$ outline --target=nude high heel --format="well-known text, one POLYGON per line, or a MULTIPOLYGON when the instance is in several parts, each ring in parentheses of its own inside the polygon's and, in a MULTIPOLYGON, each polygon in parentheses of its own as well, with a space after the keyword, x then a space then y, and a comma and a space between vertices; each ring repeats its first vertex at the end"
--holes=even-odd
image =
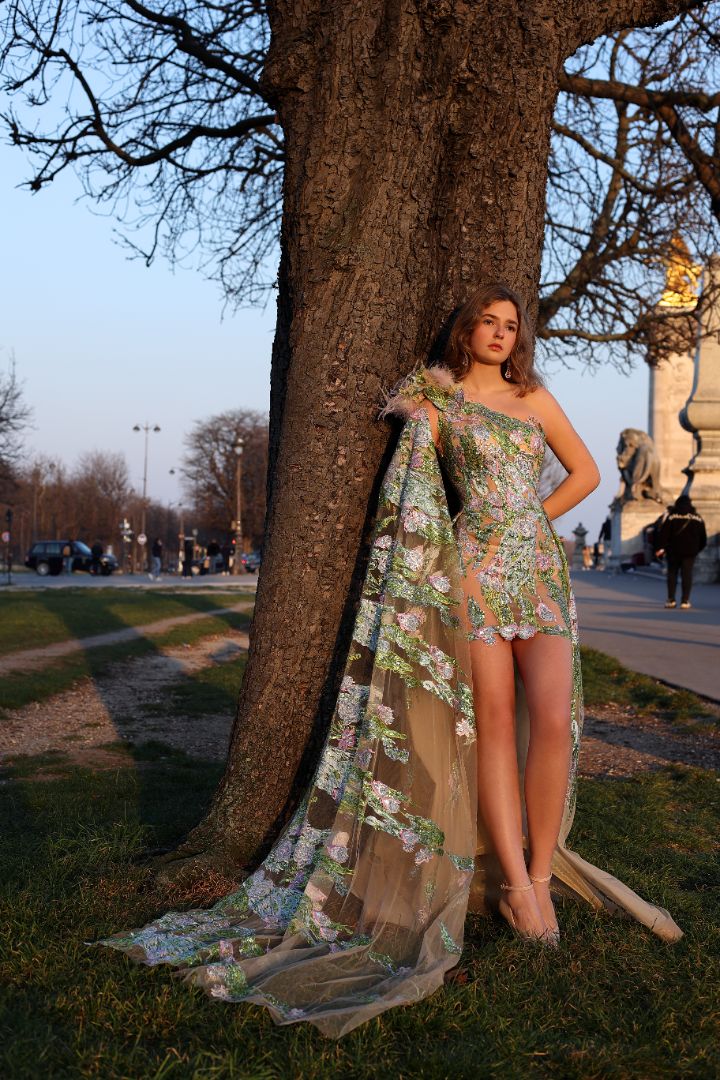
MULTIPOLYGON (((541 934, 533 934, 521 931, 516 924, 513 909, 505 898, 501 897, 498 904, 498 910, 518 936, 525 940, 536 942, 546 945, 557 945, 557 938, 547 929, 541 934)), ((527 885, 518 886, 503 882, 499 884, 502 891, 518 891, 526 892, 534 889, 532 878, 527 885)))
MULTIPOLYGON (((529 876, 531 884, 540 883, 544 884, 550 882, 552 878, 552 873, 544 877, 537 877, 530 874, 529 876)), ((547 932, 548 936, 553 939, 555 944, 559 943, 560 935, 559 927, 551 928, 553 927, 548 927, 547 932)))

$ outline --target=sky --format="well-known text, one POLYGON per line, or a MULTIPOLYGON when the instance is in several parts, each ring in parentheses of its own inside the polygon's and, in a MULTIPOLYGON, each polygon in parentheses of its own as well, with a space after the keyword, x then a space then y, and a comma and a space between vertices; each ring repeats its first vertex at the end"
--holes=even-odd
MULTIPOLYGON (((117 451, 126 455, 133 484, 142 489, 144 435, 133 431, 135 424, 158 425, 162 431, 149 435, 148 496, 170 504, 180 500, 179 470, 184 436, 195 422, 231 408, 268 409, 271 352, 275 318, 275 294, 271 294, 265 309, 226 310, 218 287, 190 268, 173 270, 162 258, 149 268, 140 260, 130 259, 113 235, 117 226, 111 217, 99 216, 80 195, 79 182, 69 174, 34 196, 18 186, 30 172, 20 151, 4 145, 0 147, 0 369, 6 370, 13 352, 26 400, 33 410, 33 426, 25 440, 27 454, 41 453, 72 467, 83 451, 117 451)), ((609 366, 591 371, 579 364, 545 372, 546 382, 593 453, 602 474, 601 485, 585 501, 553 524, 565 536, 581 521, 589 531, 588 541, 594 541, 620 483, 614 451, 623 427, 647 429, 649 372, 643 363, 626 375, 609 366)))

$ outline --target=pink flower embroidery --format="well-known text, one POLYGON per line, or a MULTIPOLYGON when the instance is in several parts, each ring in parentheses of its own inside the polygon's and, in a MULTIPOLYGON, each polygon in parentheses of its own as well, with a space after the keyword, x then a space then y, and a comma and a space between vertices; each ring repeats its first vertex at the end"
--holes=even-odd
POLYGON ((432 587, 442 593, 449 593, 451 586, 449 579, 444 575, 437 572, 429 576, 428 580, 432 587))
POLYGON ((414 632, 420 627, 420 620, 416 614, 405 612, 407 613, 397 613, 396 618, 398 623, 402 629, 408 632, 414 632))

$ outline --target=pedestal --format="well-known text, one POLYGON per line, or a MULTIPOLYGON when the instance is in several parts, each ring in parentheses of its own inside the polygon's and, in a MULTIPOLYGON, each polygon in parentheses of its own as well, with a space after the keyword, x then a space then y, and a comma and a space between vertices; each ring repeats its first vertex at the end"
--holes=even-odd
POLYGON ((616 504, 611 509, 611 523, 612 533, 605 565, 611 571, 619 571, 622 563, 631 562, 633 556, 646 551, 643 533, 644 528, 654 522, 662 514, 664 507, 655 501, 647 500, 632 500, 623 504, 616 504))
POLYGON ((716 582, 720 579, 719 543, 720 517, 720 255, 710 258, 703 285, 714 295, 714 303, 704 305, 701 330, 695 360, 695 381, 691 395, 680 417, 682 425, 696 436, 696 452, 685 470, 689 480, 686 490, 698 512, 704 519, 708 536, 708 547, 698 556, 695 566, 697 581, 716 582))
POLYGON ((705 523, 708 540, 707 546, 698 556, 695 563, 693 573, 693 580, 699 583, 720 583, 720 492, 718 498, 700 499, 693 498, 693 504, 696 510, 702 517, 705 523))

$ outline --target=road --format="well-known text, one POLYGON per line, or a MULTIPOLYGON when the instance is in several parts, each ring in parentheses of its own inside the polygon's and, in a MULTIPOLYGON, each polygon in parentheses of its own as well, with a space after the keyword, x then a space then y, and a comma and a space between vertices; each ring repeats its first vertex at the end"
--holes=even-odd
POLYGON ((83 572, 42 577, 31 571, 20 570, 12 572, 12 584, 7 586, 7 574, 0 572, 0 591, 10 589, 17 591, 23 589, 60 589, 69 587, 98 588, 174 589, 203 591, 210 590, 243 590, 256 592, 258 574, 244 574, 237 577, 222 574, 206 575, 197 575, 191 578, 186 578, 173 574, 163 575, 160 580, 151 580, 147 574, 115 574, 108 576, 94 576, 83 572))
POLYGON ((715 700, 720 700, 720 584, 697 585, 693 589, 691 610, 665 609, 665 582, 662 577, 639 574, 612 574, 593 570, 573 572, 573 588, 577 601, 581 643, 613 656, 631 669, 660 679, 672 685, 689 689, 715 700))

